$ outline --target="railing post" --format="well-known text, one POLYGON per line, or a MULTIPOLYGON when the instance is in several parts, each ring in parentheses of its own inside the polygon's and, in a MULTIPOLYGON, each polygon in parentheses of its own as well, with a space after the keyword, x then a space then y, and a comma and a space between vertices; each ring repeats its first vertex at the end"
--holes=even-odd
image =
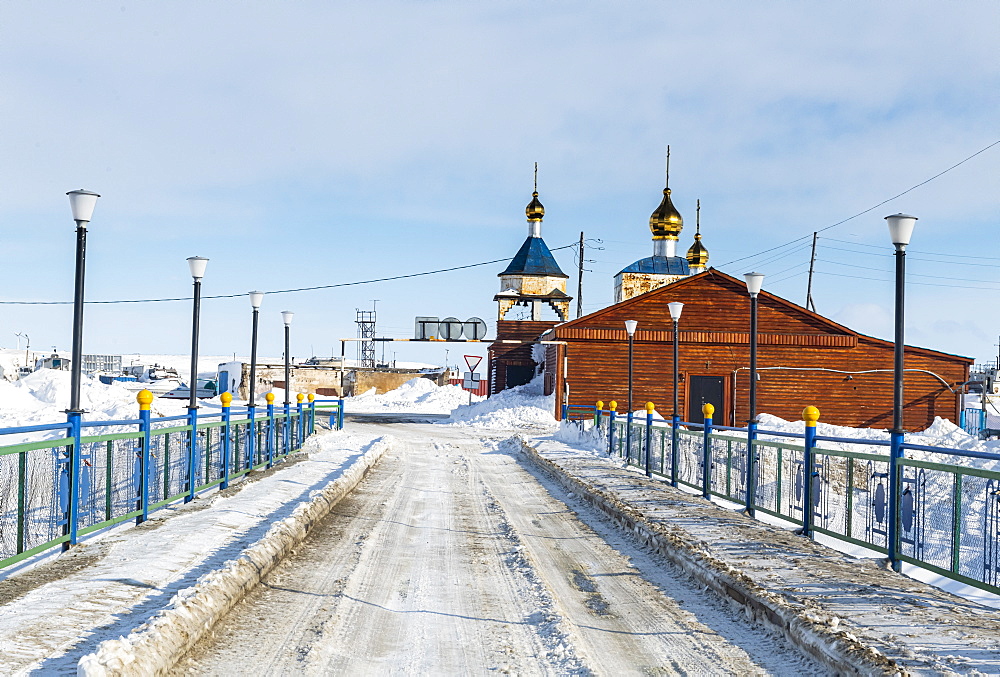
POLYGON ((616 410, 617 406, 617 402, 613 400, 609 403, 609 422, 608 445, 608 451, 610 457, 614 452, 614 444, 615 422, 617 414, 616 410))
POLYGON ((228 488, 231 469, 230 462, 231 444, 230 437, 231 403, 233 398, 231 392, 224 392, 220 397, 222 405, 222 423, 223 421, 222 436, 223 474, 220 490, 224 490, 228 488))
POLYGON ((67 523, 63 533, 69 536, 69 541, 64 543, 63 550, 77 544, 79 515, 79 504, 80 488, 79 484, 81 459, 81 436, 82 411, 68 411, 67 420, 70 425, 68 432, 73 441, 70 451, 67 470, 68 476, 68 490, 67 523))
POLYGON ((755 517, 756 467, 756 451, 753 443, 757 437, 757 422, 754 420, 747 423, 747 437, 746 476, 745 480, 746 484, 746 514, 751 517, 755 517))
POLYGON ((703 438, 703 457, 702 462, 703 468, 702 475, 702 497, 709 500, 711 496, 711 472, 713 456, 712 451, 712 442, 711 438, 712 432, 714 409, 714 405, 706 402, 702 406, 702 411, 704 419, 703 438))
POLYGON ((274 400, 275 398, 273 393, 267 393, 265 397, 267 404, 267 413, 268 419, 266 439, 267 467, 270 468, 273 466, 273 459, 276 442, 276 437, 274 411, 274 400))
POLYGON ((149 509, 149 479, 151 432, 151 404, 154 398, 149 389, 144 389, 137 394, 136 399, 139 406, 140 431, 143 435, 141 443, 140 458, 140 465, 139 508, 143 513, 136 517, 136 524, 140 524, 148 519, 149 509))
POLYGON ((245 450, 246 456, 246 461, 245 465, 247 470, 253 467, 256 447, 256 424, 255 420, 256 408, 255 404, 247 406, 247 418, 249 419, 247 439, 245 450))
POLYGON ((304 441, 303 412, 303 402, 305 398, 304 394, 298 393, 296 397, 297 403, 297 413, 296 432, 297 448, 301 448, 304 441))
POLYGON ((900 467, 898 460, 903 457, 903 451, 904 433, 900 431, 891 431, 890 436, 889 484, 889 495, 887 541, 887 556, 893 570, 899 572, 901 568, 901 563, 897 557, 898 552, 899 536, 900 484, 900 467))
POLYGON ((678 456, 679 436, 679 432, 680 416, 676 413, 672 415, 671 426, 671 486, 678 487, 679 454, 678 456))
POLYGON ((311 435, 315 434, 315 394, 309 392, 308 396, 309 418, 308 434, 311 435))
POLYGON ((815 499, 813 495, 814 473, 814 452, 817 422, 820 416, 819 410, 813 406, 806 406, 802 413, 802 417, 805 422, 805 428, 803 462, 803 526, 800 534, 807 537, 812 537, 813 513, 813 504, 815 499))
MULTIPOLYGON (((189 407, 188 412, 188 425, 190 425, 188 459, 188 491, 183 502, 187 503, 190 502, 195 498, 196 476, 198 464, 197 457, 197 407, 189 407)), ((192 379, 193 383, 197 379, 192 379)))
MULTIPOLYGON (((292 441, 291 432, 291 415, 290 402, 287 395, 283 404, 284 424, 282 430, 282 450, 285 456, 289 453, 292 441)), ((268 467, 272 467, 270 461, 268 467)))
POLYGON ((646 412, 645 445, 645 473, 647 477, 652 477, 652 464, 651 460, 652 442, 652 429, 653 413, 655 409, 655 405, 651 402, 647 402, 645 406, 646 412))
POLYGON ((342 430, 344 426, 344 401, 342 398, 338 400, 338 430, 342 430))
POLYGON ((600 428, 600 422, 603 411, 603 401, 597 401, 595 407, 594 423, 597 428, 600 428))

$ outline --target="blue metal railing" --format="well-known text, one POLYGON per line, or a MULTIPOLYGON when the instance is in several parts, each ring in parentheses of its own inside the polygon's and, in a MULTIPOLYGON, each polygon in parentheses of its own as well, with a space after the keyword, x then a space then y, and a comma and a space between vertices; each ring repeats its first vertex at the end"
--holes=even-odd
POLYGON ((0 460, 0 569, 57 546, 69 547, 84 536, 134 518, 139 524, 157 509, 215 487, 227 488, 231 482, 258 468, 268 467, 299 450, 307 437, 315 432, 317 408, 331 413, 331 428, 343 427, 343 400, 309 400, 286 411, 269 406, 267 415, 249 418, 249 409, 224 406, 219 413, 198 415, 192 427, 189 415, 152 418, 148 409, 140 410, 138 419, 69 422, 43 425, 0 428, 0 460))
POLYGON ((607 440, 608 453, 673 484, 697 491, 707 498, 719 498, 800 526, 802 535, 813 537, 816 533, 887 556, 894 565, 904 562, 1000 595, 1000 472, 977 467, 970 459, 1000 461, 1000 454, 960 450, 907 443, 903 440, 881 440, 817 435, 807 422, 803 433, 717 426, 708 418, 699 423, 651 419, 632 422, 632 435, 626 435, 626 420, 610 410, 597 411, 595 421, 600 435, 607 440), (939 455, 943 460, 925 461, 926 455, 939 455), (895 472, 895 492, 890 480, 895 472), (919 452, 917 459, 905 452, 919 452))

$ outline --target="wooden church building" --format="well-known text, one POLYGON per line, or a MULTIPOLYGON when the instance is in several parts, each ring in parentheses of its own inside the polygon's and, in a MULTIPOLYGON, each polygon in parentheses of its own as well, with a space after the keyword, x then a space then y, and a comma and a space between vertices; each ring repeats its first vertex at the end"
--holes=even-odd
MULTIPOLYGON (((568 299, 565 295, 565 279, 550 253, 543 266, 512 264, 502 275, 502 291, 495 298, 501 305, 496 338, 489 350, 491 393, 523 383, 543 369, 546 394, 556 393, 555 413, 558 419, 563 404, 586 405, 617 400, 619 412, 627 412, 628 344, 625 320, 638 322, 633 341, 633 411, 652 400, 661 416, 671 415, 673 395, 673 325, 667 303, 684 303, 679 326, 679 416, 686 421, 700 421, 703 402, 715 405, 715 424, 744 426, 749 417, 750 300, 744 281, 707 267, 708 253, 701 241, 700 226, 686 257, 676 256, 676 242, 684 223, 672 203, 669 186, 649 222, 654 244, 654 255, 636 262, 615 276, 616 304, 567 322, 568 299), (530 320, 506 320, 504 306, 510 302, 532 305, 551 301, 561 302, 554 320, 542 320, 536 311, 530 320), (513 283, 518 276, 542 282, 541 287, 513 283)), ((763 290, 758 297, 758 411, 797 421, 805 405, 819 407, 823 422, 847 426, 885 428, 892 425, 893 343, 862 334, 763 290)), ((930 425, 936 416, 958 421, 963 383, 968 380, 972 359, 923 348, 906 346, 904 428, 917 431, 930 425)), ((534 209, 537 221, 528 236, 540 238, 541 204, 534 209)))

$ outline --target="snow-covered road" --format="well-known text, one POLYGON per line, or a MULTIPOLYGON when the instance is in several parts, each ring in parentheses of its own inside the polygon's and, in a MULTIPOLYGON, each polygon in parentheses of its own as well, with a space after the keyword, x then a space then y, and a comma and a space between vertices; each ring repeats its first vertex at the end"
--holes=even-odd
POLYGON ((778 639, 750 625, 711 593, 704 592, 662 560, 639 547, 582 502, 537 475, 516 456, 465 428, 435 425, 371 425, 373 434, 392 434, 400 440, 353 493, 341 502, 289 559, 283 562, 175 668, 175 673, 219 674, 340 673, 353 674, 474 674, 494 670, 524 674, 821 674, 823 670, 778 639))

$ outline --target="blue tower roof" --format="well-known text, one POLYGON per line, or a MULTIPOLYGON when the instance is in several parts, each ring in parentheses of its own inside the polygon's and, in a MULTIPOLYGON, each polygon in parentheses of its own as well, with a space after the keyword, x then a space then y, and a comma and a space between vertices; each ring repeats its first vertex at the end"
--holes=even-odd
MULTIPOLYGON (((525 241, 506 269, 498 275, 515 275, 519 274, 569 278, 561 270, 542 238, 529 236, 525 241)), ((685 260, 685 273, 688 266, 685 260)))
POLYGON ((685 258, 676 256, 675 257, 651 256, 635 262, 621 271, 621 273, 636 273, 670 275, 690 275, 689 263, 685 258))

